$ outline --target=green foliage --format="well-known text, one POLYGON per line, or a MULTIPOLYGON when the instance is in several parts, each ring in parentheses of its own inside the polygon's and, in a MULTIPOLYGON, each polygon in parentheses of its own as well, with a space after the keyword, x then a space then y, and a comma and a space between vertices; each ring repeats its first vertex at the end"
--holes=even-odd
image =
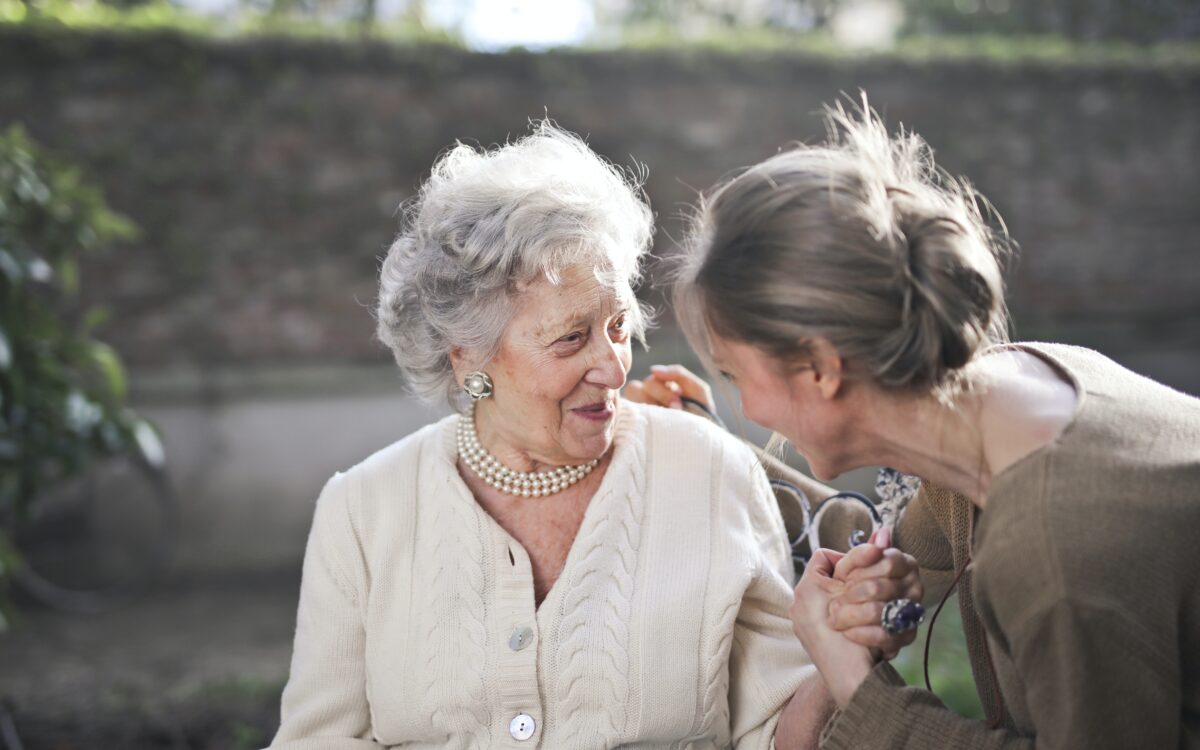
POLYGON ((1103 2, 1087 2, 1083 0, 902 0, 907 31, 925 34, 984 34, 1056 36, 1079 40, 1122 40, 1144 43, 1173 39, 1194 38, 1200 33, 1200 14, 1194 0, 1107 0, 1103 2))
POLYGON ((216 31, 213 20, 176 8, 164 0, 155 0, 127 7, 97 2, 82 3, 71 0, 0 0, 0 23, 58 25, 74 28, 172 29, 203 33, 216 31))
MULTIPOLYGON (((894 0, 892 4, 903 36, 980 35, 1031 37, 1058 37, 1081 41, 1120 40, 1142 44, 1200 38, 1200 10, 1194 0, 1107 0, 1098 3, 1085 0, 894 0)), ((768 3, 732 3, 727 0, 625 0, 619 3, 595 1, 597 7, 607 10, 600 18, 611 27, 636 29, 655 25, 687 33, 715 29, 762 29, 796 33, 819 31, 833 27, 842 12, 854 12, 856 3, 851 0, 778 0, 768 3)))
MULTIPOLYGON (((961 715, 971 718, 984 718, 971 671, 956 595, 948 600, 937 619, 931 644, 929 667, 931 686, 940 699, 949 707, 961 715)), ((897 657, 893 664, 909 685, 924 687, 923 655, 932 611, 926 615, 926 622, 921 627, 917 640, 897 657)))
POLYGON ((107 207, 99 190, 84 179, 79 170, 41 151, 18 126, 0 134, 0 587, 22 561, 4 535, 6 526, 22 522, 39 493, 48 485, 77 475, 96 459, 129 451, 158 466, 164 456, 155 429, 125 406, 126 376, 119 358, 112 348, 92 337, 92 329, 103 317, 101 311, 78 308, 79 260, 135 233, 132 225, 107 207))
POLYGON ((356 39, 364 36, 406 43, 460 45, 460 39, 452 32, 430 28, 419 19, 404 17, 381 22, 372 18, 367 22, 349 5, 344 9, 313 9, 283 2, 260 2, 244 0, 238 10, 218 16, 199 14, 165 0, 98 2, 74 0, 0 0, 0 25, 103 30, 131 33, 161 30, 172 30, 203 37, 231 37, 259 35, 356 39))
MULTIPOLYGON (((703 0, 681 0, 671 4, 649 2, 575 49, 584 53, 603 51, 669 53, 689 58, 698 54, 718 58, 750 58, 762 55, 793 57, 848 64, 893 63, 915 65, 963 62, 1005 67, 1030 66, 1041 68, 1108 68, 1138 70, 1200 71, 1200 40, 1183 36, 1150 43, 1119 36, 1077 36, 1041 31, 1036 26, 968 25, 929 21, 937 8, 955 6, 954 0, 927 2, 921 16, 911 8, 905 28, 889 47, 850 48, 839 42, 823 23, 805 29, 764 21, 716 16, 707 23, 676 23, 671 13, 691 18, 693 5, 703 11, 703 0)), ((343 40, 352 44, 368 38, 404 46, 436 46, 463 49, 460 32, 430 26, 420 12, 366 23, 357 9, 367 0, 241 0, 236 9, 218 16, 198 14, 163 0, 0 0, 0 30, 23 28, 43 34, 101 31, 133 35, 172 31, 203 40, 262 36, 343 40)), ((813 6, 814 18, 837 9, 837 2, 826 0, 813 6)), ((987 2, 980 0, 979 18, 991 12, 987 2)))
POLYGON ((899 37, 892 46, 885 48, 852 49, 841 45, 826 32, 800 32, 768 27, 744 27, 714 28, 700 35, 683 37, 672 27, 659 24, 644 24, 627 28, 615 43, 592 45, 593 49, 615 48, 624 50, 689 52, 698 51, 734 56, 770 54, 851 63, 893 62, 915 65, 955 62, 980 63, 996 67, 1031 66, 1055 68, 1103 68, 1186 71, 1200 70, 1200 41, 1167 42, 1145 45, 1121 41, 1080 42, 1059 36, 1026 36, 995 34, 912 35, 899 37))

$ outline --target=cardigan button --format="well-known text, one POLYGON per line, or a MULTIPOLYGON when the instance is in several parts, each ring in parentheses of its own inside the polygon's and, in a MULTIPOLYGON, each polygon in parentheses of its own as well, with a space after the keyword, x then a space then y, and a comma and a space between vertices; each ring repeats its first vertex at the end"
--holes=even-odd
POLYGON ((515 630, 512 634, 509 641, 510 648, 514 651, 520 651, 527 647, 532 642, 534 633, 530 627, 526 627, 515 630))
POLYGON ((536 730, 536 723, 532 716, 525 714, 520 714, 511 719, 509 727, 510 734, 515 740, 524 741, 532 737, 536 730))

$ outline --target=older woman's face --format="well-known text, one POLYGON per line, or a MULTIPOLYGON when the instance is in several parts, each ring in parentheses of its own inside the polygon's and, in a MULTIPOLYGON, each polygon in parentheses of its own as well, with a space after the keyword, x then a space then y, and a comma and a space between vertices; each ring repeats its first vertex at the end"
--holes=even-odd
POLYGON ((633 292, 624 281, 613 287, 600 282, 590 268, 575 268, 564 274, 559 285, 541 279, 528 286, 519 297, 517 313, 504 333, 498 354, 485 368, 495 383, 494 395, 477 406, 476 417, 482 443, 506 464, 521 463, 525 459, 545 465, 575 464, 603 456, 612 443, 619 400, 631 362, 629 323, 635 303, 633 292))

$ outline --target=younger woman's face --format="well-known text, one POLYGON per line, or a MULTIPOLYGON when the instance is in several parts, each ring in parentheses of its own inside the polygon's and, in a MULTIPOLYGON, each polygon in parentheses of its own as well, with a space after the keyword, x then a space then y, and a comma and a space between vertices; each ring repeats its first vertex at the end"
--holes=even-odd
POLYGON ((814 476, 825 481, 845 471, 844 459, 839 449, 846 444, 844 432, 846 425, 845 416, 839 404, 823 390, 817 371, 810 365, 789 368, 756 346, 712 334, 710 338, 714 363, 726 379, 739 390, 743 415, 748 419, 784 436, 807 461, 814 476))

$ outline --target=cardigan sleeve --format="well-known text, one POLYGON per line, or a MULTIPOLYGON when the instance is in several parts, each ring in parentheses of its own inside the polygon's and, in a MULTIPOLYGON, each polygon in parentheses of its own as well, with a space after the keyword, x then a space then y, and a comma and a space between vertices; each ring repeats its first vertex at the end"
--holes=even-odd
POLYGON ((998 750, 1033 750, 1038 747, 1031 738, 1022 737, 1005 729, 990 729, 983 722, 962 717, 944 705, 937 696, 923 689, 906 686, 903 678, 886 662, 880 662, 858 688, 845 708, 837 712, 823 732, 820 747, 824 750, 998 750))
POLYGON ((346 475, 338 474, 328 481, 318 500, 304 559, 300 597, 290 676, 282 696, 281 725, 270 747, 285 750, 369 750, 383 747, 373 741, 369 703, 366 692, 364 654, 365 636, 358 594, 366 579, 358 545, 349 514, 346 475))
POLYGON ((928 691, 905 686, 903 679, 886 663, 878 665, 826 729, 821 745, 823 750, 864 749, 1035 750, 1063 750, 1093 747, 1177 747, 1179 742, 1179 664, 1148 644, 1144 628, 1111 606, 1061 601, 1008 624, 1006 636, 1014 646, 1014 656, 1037 733, 1033 738, 1006 729, 989 729, 984 723, 958 716, 928 691))
POLYGON ((792 568, 780 513, 764 476, 757 472, 751 499, 751 517, 756 537, 756 571, 743 597, 734 627, 729 663, 730 675, 729 699, 731 736, 734 748, 766 750, 774 747, 774 732, 780 716, 808 672, 816 670, 793 632, 789 611, 794 596, 791 584, 792 568))

